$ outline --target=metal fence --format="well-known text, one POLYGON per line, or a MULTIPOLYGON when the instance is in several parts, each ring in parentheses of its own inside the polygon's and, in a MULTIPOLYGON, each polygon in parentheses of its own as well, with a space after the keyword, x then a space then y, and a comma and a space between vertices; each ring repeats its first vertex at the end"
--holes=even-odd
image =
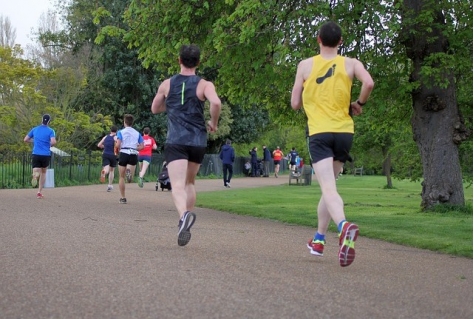
MULTIPOLYGON (((50 175, 46 182, 51 183, 50 177, 54 187, 94 184, 99 182, 100 172, 102 168, 102 153, 99 151, 67 152, 60 153, 63 155, 52 154, 51 161, 49 168, 50 175)), ((31 165, 32 157, 31 153, 10 151, 0 153, 0 188, 25 188, 30 186, 32 174, 32 170, 31 165)), ((222 177, 222 162, 217 154, 205 154, 198 176, 203 177, 222 177)), ((152 154, 152 161, 144 178, 148 181, 155 181, 161 171, 162 165, 164 161, 164 154, 152 154)), ((235 176, 246 175, 244 165, 250 159, 246 157, 236 157, 233 167, 235 176)), ((286 161, 282 161, 280 171, 283 172, 288 169, 286 161)), ((270 162, 270 172, 274 171, 273 161, 270 162)), ((116 169, 115 176, 115 182, 118 182, 118 172, 116 169)), ((138 176, 138 164, 134 175, 138 176)), ((45 186, 53 187, 50 184, 45 186)))

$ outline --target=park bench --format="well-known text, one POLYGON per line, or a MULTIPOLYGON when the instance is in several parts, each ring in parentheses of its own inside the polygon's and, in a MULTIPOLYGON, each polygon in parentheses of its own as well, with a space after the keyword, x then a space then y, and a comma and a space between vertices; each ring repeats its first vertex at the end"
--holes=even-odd
POLYGON ((363 174, 363 165, 362 167, 354 168, 354 173, 353 171, 354 176, 358 176, 356 175, 362 176, 363 174))
POLYGON ((312 167, 309 165, 304 165, 303 167, 298 169, 297 172, 291 172, 290 170, 289 179, 289 185, 296 185, 307 186, 311 185, 312 181, 312 167))

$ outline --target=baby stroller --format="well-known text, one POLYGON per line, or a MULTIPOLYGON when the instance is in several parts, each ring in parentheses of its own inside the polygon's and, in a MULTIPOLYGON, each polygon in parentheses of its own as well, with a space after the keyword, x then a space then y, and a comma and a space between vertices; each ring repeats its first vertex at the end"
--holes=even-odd
POLYGON ((164 163, 163 161, 162 169, 158 176, 157 182, 155 188, 156 191, 158 191, 158 188, 161 188, 162 192, 164 189, 171 191, 171 185, 168 173, 166 160, 164 163))

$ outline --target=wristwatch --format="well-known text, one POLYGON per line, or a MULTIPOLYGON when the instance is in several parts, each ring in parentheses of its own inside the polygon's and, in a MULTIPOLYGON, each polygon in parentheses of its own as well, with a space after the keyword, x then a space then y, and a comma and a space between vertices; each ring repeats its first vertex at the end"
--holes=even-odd
POLYGON ((358 100, 355 102, 361 106, 363 106, 368 102, 363 103, 358 100))

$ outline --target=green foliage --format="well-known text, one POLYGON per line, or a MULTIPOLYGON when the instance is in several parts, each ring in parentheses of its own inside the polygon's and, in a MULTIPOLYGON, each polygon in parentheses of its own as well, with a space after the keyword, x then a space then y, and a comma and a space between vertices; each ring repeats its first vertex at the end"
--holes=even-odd
MULTIPOLYGON (((403 45, 406 36, 422 37, 421 32, 438 28, 446 38, 450 49, 446 52, 437 52, 428 57, 420 72, 441 85, 447 85, 445 72, 453 72, 457 102, 467 133, 472 132, 472 1, 425 0, 420 2, 423 11, 414 21, 418 27, 406 30, 400 18, 406 9, 402 1, 369 1, 364 2, 332 1, 263 1, 248 0, 184 1, 158 0, 154 1, 118 0, 97 3, 84 0, 61 2, 58 9, 64 16, 65 29, 55 33, 45 31, 39 38, 42 44, 63 50, 57 65, 46 70, 29 61, 20 58, 21 48, 0 48, 0 136, 5 145, 29 146, 20 142, 27 131, 38 122, 39 117, 48 107, 54 115, 52 125, 57 130, 61 147, 92 148, 99 138, 108 132, 111 123, 120 124, 124 113, 131 113, 136 117, 135 126, 139 130, 148 125, 159 145, 163 146, 166 133, 166 114, 151 115, 150 105, 160 81, 178 71, 177 57, 180 44, 195 43, 201 47, 202 57, 199 74, 215 83, 219 95, 225 103, 218 133, 210 137, 209 150, 216 150, 226 138, 231 138, 239 152, 246 156, 250 147, 265 145, 272 149, 279 145, 286 153, 294 145, 300 153, 306 150, 304 129, 306 117, 303 111, 294 112, 289 106, 291 88, 298 61, 318 53, 316 37, 319 25, 328 19, 336 20, 343 28, 343 43, 339 53, 362 60, 375 80, 376 86, 362 116, 355 118, 356 130, 353 153, 357 161, 375 173, 379 173, 382 162, 389 153, 392 159, 394 176, 418 180, 423 175, 419 152, 411 137, 410 119, 412 115, 411 93, 420 87, 420 82, 410 78, 413 63, 406 57, 412 52, 403 45), (432 8, 443 10, 445 22, 439 29, 432 8)), ((472 139, 460 144, 460 156, 465 180, 472 181, 472 139)), ((357 98, 361 84, 354 81, 353 98, 357 98)), ((435 37, 426 37, 426 44, 432 43, 435 37)))

